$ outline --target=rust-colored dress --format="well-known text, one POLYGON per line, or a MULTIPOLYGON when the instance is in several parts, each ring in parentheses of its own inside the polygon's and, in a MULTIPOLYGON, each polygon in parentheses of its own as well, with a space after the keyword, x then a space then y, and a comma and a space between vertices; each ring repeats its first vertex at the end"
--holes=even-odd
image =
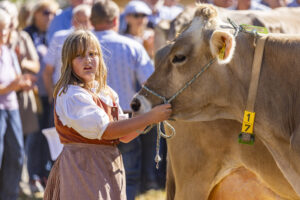
MULTIPOLYGON (((44 198, 44 200, 122 200, 126 200, 126 191, 125 172, 121 155, 117 147, 118 140, 89 139, 82 136, 73 129, 63 125, 55 111, 55 125, 60 137, 61 141, 64 145, 63 151, 55 163, 52 169, 48 180, 44 198)), ((114 101, 114 106, 112 107, 103 102, 100 98, 93 94, 93 99, 96 104, 108 114, 110 121, 118 120, 118 109, 114 101)))

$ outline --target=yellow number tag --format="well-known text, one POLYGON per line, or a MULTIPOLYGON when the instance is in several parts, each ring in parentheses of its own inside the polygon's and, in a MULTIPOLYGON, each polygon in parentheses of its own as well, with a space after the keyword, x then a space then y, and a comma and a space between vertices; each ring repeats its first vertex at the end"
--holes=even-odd
POLYGON ((242 132, 248 133, 252 134, 253 132, 253 128, 255 116, 255 112, 253 112, 245 111, 244 114, 243 122, 242 127, 242 132))

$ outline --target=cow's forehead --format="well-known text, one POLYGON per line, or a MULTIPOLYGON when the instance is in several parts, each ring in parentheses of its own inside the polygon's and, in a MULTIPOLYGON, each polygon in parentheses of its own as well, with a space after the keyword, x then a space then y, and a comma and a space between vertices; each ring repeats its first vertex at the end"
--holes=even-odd
POLYGON ((192 21, 190 25, 185 32, 185 33, 189 33, 194 32, 201 30, 204 26, 204 20, 200 17, 195 17, 192 21))
MULTIPOLYGON (((198 44, 203 38, 201 37, 203 37, 202 32, 203 34, 203 29, 207 28, 211 26, 212 21, 202 19, 204 18, 200 16, 195 16, 194 18, 187 29, 182 33, 181 38, 189 38, 188 40, 194 44, 198 44)), ((220 23, 216 21, 219 21, 218 18, 213 21, 216 22, 216 24, 218 24, 220 23)))

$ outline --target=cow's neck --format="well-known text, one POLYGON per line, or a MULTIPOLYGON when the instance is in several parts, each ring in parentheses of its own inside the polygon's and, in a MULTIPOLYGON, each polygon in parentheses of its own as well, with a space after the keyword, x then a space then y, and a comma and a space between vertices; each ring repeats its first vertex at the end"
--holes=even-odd
MULTIPOLYGON (((300 50, 297 46, 297 41, 283 37, 270 35, 265 45, 264 57, 262 63, 261 72, 255 107, 257 125, 258 123, 265 131, 269 131, 272 124, 272 129, 284 131, 286 134, 290 134, 297 128, 297 124, 300 124, 300 77, 300 59, 296 59, 300 54, 300 50)), ((247 98, 250 83, 254 49, 252 36, 248 36, 243 33, 242 37, 238 37, 237 40, 236 54, 230 64, 239 81, 238 92, 241 96, 240 100, 244 103, 238 103, 240 111, 236 117, 241 122, 244 110, 246 106, 247 98)))
MULTIPOLYGON (((264 55, 261 70, 260 80, 258 88, 255 107, 256 117, 254 125, 254 132, 264 143, 275 159, 278 165, 297 193, 300 195, 300 186, 299 182, 300 176, 300 86, 300 57, 300 38, 297 40, 283 36, 278 36, 270 35, 265 45, 264 55)), ((244 106, 240 107, 240 113, 236 116, 238 121, 242 122, 242 115, 246 106, 248 92, 253 58, 254 48, 252 44, 253 40, 248 36, 244 36, 248 39, 242 42, 240 37, 237 41, 236 56, 234 56, 233 61, 229 64, 231 69, 236 73, 240 81, 239 88, 242 92, 240 97, 244 102, 244 106), (249 75, 246 78, 245 74, 249 75)))
POLYGON ((265 49, 260 80, 255 107, 256 117, 254 130, 259 138, 260 137, 275 159, 277 164, 300 197, 300 186, 299 182, 300 176, 300 149, 299 145, 300 139, 300 60, 298 57, 300 54, 300 37, 298 40, 287 37, 286 35, 282 36, 273 36, 271 35, 265 45, 265 49))

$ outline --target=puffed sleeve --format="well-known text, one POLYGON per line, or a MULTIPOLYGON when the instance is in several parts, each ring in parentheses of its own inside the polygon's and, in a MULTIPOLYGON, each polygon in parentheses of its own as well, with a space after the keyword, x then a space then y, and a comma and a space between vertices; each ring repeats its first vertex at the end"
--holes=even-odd
POLYGON ((57 97, 56 102, 56 112, 60 119, 63 124, 74 129, 81 135, 89 139, 101 139, 102 136, 110 121, 108 116, 103 109, 97 106, 90 95, 85 93, 76 93, 71 95, 67 95, 61 94, 63 95, 57 97))

